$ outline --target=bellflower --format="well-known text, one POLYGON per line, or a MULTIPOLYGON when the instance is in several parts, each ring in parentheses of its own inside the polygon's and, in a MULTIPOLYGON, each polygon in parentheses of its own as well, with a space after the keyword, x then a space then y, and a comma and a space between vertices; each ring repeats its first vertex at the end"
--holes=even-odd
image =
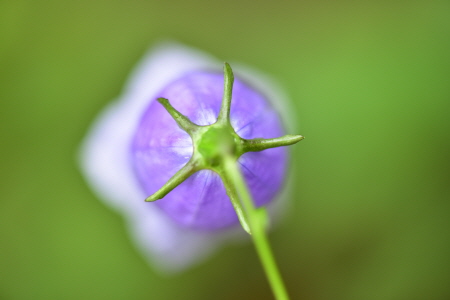
MULTIPOLYGON (((224 241, 236 237, 236 227, 239 223, 238 217, 228 196, 220 176, 212 170, 200 170, 176 187, 161 200, 154 203, 144 202, 146 198, 158 191, 173 175, 189 162, 193 154, 193 140, 174 120, 157 98, 168 98, 172 106, 195 124, 203 126, 215 123, 218 117, 222 102, 224 76, 220 69, 222 64, 211 57, 192 49, 174 43, 164 43, 153 49, 137 67, 121 96, 104 110, 93 126, 82 147, 81 165, 88 182, 101 199, 124 215, 128 223, 130 232, 138 246, 151 262, 166 270, 179 270, 203 257, 224 241)), ((234 130, 242 139, 275 138, 284 134, 284 125, 287 121, 281 105, 284 96, 265 77, 233 64, 236 71, 229 119, 234 130)), ((282 147, 258 152, 248 152, 239 157, 238 163, 256 206, 266 205, 278 197, 285 181, 287 162, 286 148, 282 147)))

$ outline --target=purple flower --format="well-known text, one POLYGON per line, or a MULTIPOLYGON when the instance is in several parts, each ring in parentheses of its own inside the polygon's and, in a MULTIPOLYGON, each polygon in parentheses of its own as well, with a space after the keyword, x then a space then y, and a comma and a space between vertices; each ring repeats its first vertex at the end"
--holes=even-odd
MULTIPOLYGON (((216 121, 220 109, 223 92, 223 75, 220 71, 221 63, 199 52, 174 44, 163 44, 152 51, 139 66, 119 100, 111 104, 102 114, 94 125, 83 146, 81 157, 82 169, 93 188, 104 201, 125 215, 132 235, 140 248, 152 262, 166 270, 182 269, 211 251, 220 243, 236 235, 235 227, 239 222, 219 176, 211 170, 200 170, 156 203, 145 203, 144 199, 154 193, 188 162, 193 152, 193 145, 190 136, 180 128, 162 105, 154 100, 159 97, 167 98, 175 108, 197 125, 210 125, 216 121)), ((232 125, 237 134, 246 139, 261 138, 274 138, 285 134, 279 114, 282 98, 268 81, 259 75, 233 64, 236 74, 230 116, 232 125)), ((286 148, 281 147, 258 152, 248 152, 241 156, 238 162, 257 206, 268 204, 278 195, 282 187, 286 171, 286 148)))
MULTIPOLYGON (((156 101, 152 101, 146 110, 137 128, 132 149, 131 157, 136 174, 146 194, 151 195, 164 185, 171 177, 189 161, 193 152, 192 138, 179 127, 162 105, 156 101)), ((215 230, 238 224, 238 219, 219 175, 212 170, 201 170, 193 175, 161 200, 156 203, 167 215, 182 227, 205 230, 215 230)), ((187 74, 171 83, 155 96, 167 98, 175 108, 197 125, 209 125, 215 123, 221 107, 224 77, 222 73, 201 71, 187 74)), ((284 132, 278 114, 262 95, 237 78, 234 83, 232 105, 230 114, 232 125, 238 135, 247 139, 280 137, 284 132)), ((266 204, 273 199, 282 186, 286 168, 287 148, 281 147, 258 152, 249 152, 240 157, 239 164, 257 205, 266 204)))

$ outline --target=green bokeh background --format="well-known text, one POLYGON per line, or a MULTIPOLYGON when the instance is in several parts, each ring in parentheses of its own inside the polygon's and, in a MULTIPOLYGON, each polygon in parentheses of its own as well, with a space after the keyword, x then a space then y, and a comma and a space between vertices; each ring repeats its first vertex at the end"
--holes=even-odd
POLYGON ((129 73, 148 48, 161 38, 171 38, 206 51, 223 60, 240 61, 272 75, 282 84, 293 101, 291 110, 298 118, 298 132, 308 138, 291 148, 294 189, 290 212, 270 236, 275 253, 292 299, 322 300, 423 299, 450 300, 450 155, 450 1, 223 1, 63 1, 1 0, 0 8, 0 299, 273 299, 251 243, 224 247, 208 260, 184 273, 172 276, 161 276, 149 267, 130 241, 122 218, 97 200, 80 175, 75 158, 77 149, 91 122, 102 108, 119 94, 129 73))

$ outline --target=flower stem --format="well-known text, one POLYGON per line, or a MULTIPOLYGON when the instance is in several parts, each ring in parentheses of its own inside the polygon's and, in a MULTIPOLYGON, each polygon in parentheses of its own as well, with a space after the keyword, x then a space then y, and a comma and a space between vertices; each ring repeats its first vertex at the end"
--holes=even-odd
POLYGON ((226 156, 224 159, 224 175, 231 180, 239 195, 247 216, 248 223, 251 231, 251 236, 255 247, 267 277, 272 290, 277 300, 288 300, 289 298, 280 273, 277 266, 266 234, 267 216, 265 208, 256 208, 255 206, 244 179, 236 163, 236 159, 231 156, 226 156))

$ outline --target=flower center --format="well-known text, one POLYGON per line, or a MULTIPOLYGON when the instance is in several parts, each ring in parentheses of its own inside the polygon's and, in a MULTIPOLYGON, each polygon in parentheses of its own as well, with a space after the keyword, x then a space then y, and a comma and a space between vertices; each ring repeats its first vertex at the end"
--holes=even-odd
POLYGON ((231 126, 225 126, 218 124, 209 125, 204 133, 202 133, 196 145, 199 153, 207 166, 215 168, 221 164, 223 157, 230 155, 234 157, 241 156, 239 155, 240 139, 231 126))

